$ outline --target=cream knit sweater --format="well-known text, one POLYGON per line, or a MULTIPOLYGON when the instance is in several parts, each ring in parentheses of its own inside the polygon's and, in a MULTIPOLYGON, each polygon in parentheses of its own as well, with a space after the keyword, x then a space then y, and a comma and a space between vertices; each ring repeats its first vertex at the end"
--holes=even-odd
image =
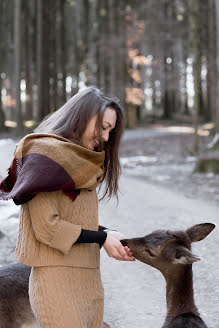
POLYGON ((15 255, 16 260, 30 266, 56 266, 56 265, 76 267, 99 268, 99 245, 95 243, 89 244, 74 244, 80 234, 82 228, 98 231, 98 201, 95 189, 91 191, 82 188, 77 198, 73 201, 61 191, 47 192, 40 192, 31 200, 21 206, 19 230, 15 255))

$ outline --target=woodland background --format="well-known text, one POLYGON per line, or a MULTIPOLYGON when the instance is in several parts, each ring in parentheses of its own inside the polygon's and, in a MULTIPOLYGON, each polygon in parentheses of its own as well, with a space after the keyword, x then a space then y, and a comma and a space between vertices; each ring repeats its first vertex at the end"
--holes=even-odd
MULTIPOLYGON (((15 131, 19 135, 34 127, 47 114, 57 109, 81 88, 88 85, 96 85, 109 94, 119 98, 127 114, 127 127, 131 128, 162 120, 193 124, 197 133, 199 124, 210 123, 213 133, 219 132, 219 81, 218 77, 219 65, 219 27, 217 23, 219 14, 219 0, 77 0, 0 0, 0 127, 1 131, 16 127, 15 131)), ((197 139, 195 147, 199 147, 197 139)))

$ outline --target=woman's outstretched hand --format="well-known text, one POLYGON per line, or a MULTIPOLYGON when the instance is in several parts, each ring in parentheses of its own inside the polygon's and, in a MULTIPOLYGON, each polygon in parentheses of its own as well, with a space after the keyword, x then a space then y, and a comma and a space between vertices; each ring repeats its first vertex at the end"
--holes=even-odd
POLYGON ((125 236, 118 232, 114 231, 108 231, 106 240, 103 246, 109 257, 111 257, 118 260, 125 261, 133 261, 136 259, 132 257, 132 253, 130 249, 126 246, 125 247, 121 244, 120 240, 124 239, 126 237, 125 236))

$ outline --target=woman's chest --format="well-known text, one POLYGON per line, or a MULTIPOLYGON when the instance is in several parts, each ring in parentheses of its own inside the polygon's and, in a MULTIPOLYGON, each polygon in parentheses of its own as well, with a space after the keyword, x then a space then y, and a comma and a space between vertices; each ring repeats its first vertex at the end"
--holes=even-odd
POLYGON ((74 224, 80 224, 83 228, 90 229, 95 229, 98 224, 98 201, 97 197, 96 190, 89 191, 82 189, 74 201, 67 196, 61 191, 58 198, 59 208, 59 212, 60 218, 65 220, 74 224))

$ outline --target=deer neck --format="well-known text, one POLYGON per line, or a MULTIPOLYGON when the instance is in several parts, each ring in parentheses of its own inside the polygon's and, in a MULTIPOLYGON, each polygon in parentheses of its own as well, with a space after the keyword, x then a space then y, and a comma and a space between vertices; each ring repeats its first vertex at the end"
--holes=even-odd
POLYGON ((192 265, 181 265, 171 271, 165 273, 164 276, 166 280, 166 291, 167 313, 167 318, 174 317, 183 313, 193 312, 195 315, 199 315, 194 300, 193 284, 193 280, 192 265))

